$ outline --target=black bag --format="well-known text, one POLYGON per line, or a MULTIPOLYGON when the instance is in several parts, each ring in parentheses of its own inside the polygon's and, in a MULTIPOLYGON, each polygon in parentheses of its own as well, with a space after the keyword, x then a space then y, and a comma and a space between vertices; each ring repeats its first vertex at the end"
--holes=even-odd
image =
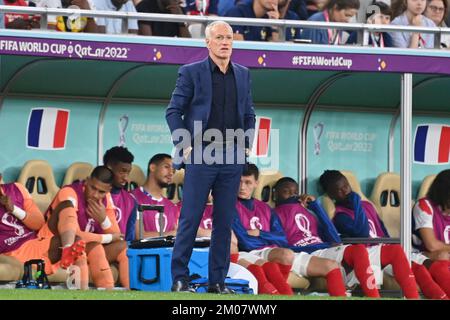
MULTIPOLYGON (((143 238, 145 239, 131 241, 128 248, 135 249, 159 248, 164 247, 173 247, 175 242, 175 236, 162 236, 164 237, 159 237, 143 238)), ((202 248, 210 246, 210 239, 200 238, 195 240, 194 247, 197 248, 202 248)))
POLYGON ((161 237, 154 237, 131 241, 128 248, 135 249, 158 248, 165 247, 172 247, 174 246, 175 238, 174 236, 165 236, 161 237))

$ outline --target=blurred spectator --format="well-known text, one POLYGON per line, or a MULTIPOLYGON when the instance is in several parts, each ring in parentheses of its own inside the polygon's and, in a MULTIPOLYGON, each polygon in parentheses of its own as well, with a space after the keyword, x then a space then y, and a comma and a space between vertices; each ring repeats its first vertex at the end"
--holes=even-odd
MULTIPOLYGON (((186 23, 160 22, 146 21, 140 20, 139 23, 139 35, 177 37, 184 37, 189 38, 190 34, 186 23)), ((174 14, 183 15, 184 13, 181 6, 182 2, 178 0, 142 0, 136 8, 138 12, 147 13, 174 14)))
MULTIPOLYGON (((279 0, 255 0, 251 1, 246 1, 240 2, 226 13, 226 16, 231 17, 253 18, 276 19, 280 19, 280 13, 278 5, 279 0)), ((244 26, 232 26, 233 28, 235 40, 266 41, 278 41, 278 29, 270 27, 244 26)))
MULTIPOLYGON (((5 26, 4 18, 4 14, 2 13, 0 13, 0 29, 4 28, 5 26)), ((3 0, 0 0, 0 5, 4 5, 3 0)))
MULTIPOLYGON (((392 3, 392 9, 395 14, 401 12, 401 14, 394 19, 391 23, 393 25, 422 27, 436 27, 435 23, 430 19, 422 15, 426 8, 426 0, 398 0, 392 3)), ((415 33, 407 32, 389 32, 393 40, 393 44, 395 47, 406 48, 434 48, 434 36, 433 34, 414 32, 415 33)))
MULTIPOLYGON (((111 11, 132 13, 136 12, 133 2, 128 0, 93 0, 96 10, 103 11, 111 11)), ((96 19, 100 33, 115 34, 122 34, 122 19, 106 18, 100 17, 96 19)), ((137 20, 133 19, 128 19, 128 33, 136 34, 138 31, 138 25, 137 20)))
MULTIPOLYGON (((56 16, 48 15, 48 29, 53 30, 64 32, 75 32, 98 33, 99 31, 95 18, 82 17, 75 14, 69 16, 56 16)), ((57 8, 67 8, 75 6, 81 9, 86 10, 95 10, 93 3, 89 0, 42 0, 37 3, 38 7, 57 8)))
MULTIPOLYGON (((35 16, 27 14, 9 13, 4 14, 4 27, 12 29, 26 29, 28 30, 34 28, 39 28, 39 16, 35 16)), ((17 6, 28 7, 29 5, 27 1, 23 0, 4 0, 4 5, 13 6, 17 6)))
POLYGON ((308 18, 317 13, 323 10, 327 3, 327 0, 306 0, 306 6, 308 18))
MULTIPOLYGON (((371 12, 366 14, 366 24, 382 24, 389 25, 391 21, 392 12, 391 8, 387 4, 383 2, 376 1, 372 3, 372 9, 374 9, 373 5, 379 8, 375 13, 371 12)), ((392 47, 393 45, 391 36, 386 32, 371 32, 369 34, 368 45, 376 47, 392 47)), ((357 43, 357 32, 355 31, 350 34, 349 40, 348 38, 347 43, 349 44, 353 44, 357 43)))
MULTIPOLYGON (((279 4, 278 6, 280 14, 280 19, 291 20, 296 21, 301 19, 299 17, 294 11, 290 10, 290 6, 291 0, 279 0, 279 4)), ((301 30, 300 28, 288 27, 286 30, 285 40, 288 41, 295 39, 300 39, 301 34, 301 30)))
POLYGON ((221 16, 225 16, 227 12, 237 4, 241 0, 219 0, 218 7, 218 15, 221 16))
MULTIPOLYGON (((47 8, 62 8, 61 0, 35 0, 34 2, 36 6, 36 7, 47 8)), ((55 15, 47 15, 47 29, 50 30, 56 30, 57 20, 57 16, 55 15)))
POLYGON ((309 17, 307 7, 307 0, 292 0, 288 9, 296 13, 300 20, 307 20, 309 17))
MULTIPOLYGON (((219 0, 186 0, 186 5, 184 9, 184 12, 188 15, 218 15, 218 8, 219 0)), ((231 2, 233 0, 227 0, 231 2)))
MULTIPOLYGON (((183 11, 188 15, 214 16, 218 16, 218 6, 219 0, 186 0, 186 6, 183 11)), ((199 23, 189 23, 188 29, 190 34, 193 38, 205 38, 205 31, 206 25, 199 23)))
MULTIPOLYGON (((308 19, 308 21, 321 21, 332 22, 349 23, 351 19, 355 17, 360 6, 359 0, 330 0, 323 11, 315 14, 308 19)), ((321 44, 336 45, 343 44, 347 41, 344 38, 344 33, 342 30, 330 29, 318 29, 306 28, 302 30, 301 38, 311 40, 312 43, 317 44, 321 44)))
MULTIPOLYGON (((425 11, 425 16, 433 21, 438 27, 447 28, 447 25, 445 21, 447 17, 448 13, 448 5, 446 0, 428 0, 427 7, 425 11)), ((441 34, 441 48, 450 48, 450 34, 441 34)))

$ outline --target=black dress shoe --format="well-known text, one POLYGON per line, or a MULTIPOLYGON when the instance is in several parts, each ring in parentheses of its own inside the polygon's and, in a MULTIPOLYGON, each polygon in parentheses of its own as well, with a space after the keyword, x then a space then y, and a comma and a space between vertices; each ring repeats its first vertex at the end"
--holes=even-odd
POLYGON ((207 293, 225 294, 235 294, 235 291, 229 288, 222 284, 213 284, 215 285, 210 285, 209 284, 207 293))
POLYGON ((185 292, 194 293, 196 292, 194 288, 190 287, 188 283, 186 281, 178 280, 172 285, 171 290, 173 292, 185 292))

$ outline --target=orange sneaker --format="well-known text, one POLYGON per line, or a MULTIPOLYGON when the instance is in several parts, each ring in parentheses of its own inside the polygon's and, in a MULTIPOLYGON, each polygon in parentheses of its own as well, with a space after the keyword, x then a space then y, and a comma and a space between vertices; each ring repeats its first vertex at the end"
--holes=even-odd
POLYGON ((79 240, 75 242, 70 246, 62 249, 62 254, 60 262, 60 266, 64 269, 66 269, 70 266, 82 255, 85 250, 86 245, 85 241, 81 240, 79 240))

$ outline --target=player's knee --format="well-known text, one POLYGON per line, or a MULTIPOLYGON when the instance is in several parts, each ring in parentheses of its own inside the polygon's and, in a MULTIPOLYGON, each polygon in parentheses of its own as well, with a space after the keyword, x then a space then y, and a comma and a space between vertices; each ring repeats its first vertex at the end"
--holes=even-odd
POLYGON ((367 251, 366 247, 362 244, 354 244, 356 245, 351 245, 353 246, 353 250, 357 255, 361 254, 366 255, 364 254, 368 254, 367 251))
POLYGON ((99 248, 97 247, 102 247, 102 244, 97 242, 90 242, 86 244, 86 250, 85 250, 88 255, 92 250, 97 249, 99 248))
POLYGON ((394 244, 390 245, 392 249, 390 250, 393 250, 396 255, 401 255, 405 253, 402 247, 400 246, 402 245, 397 244, 394 244))
POLYGON ((435 260, 440 261, 444 260, 445 261, 450 259, 450 253, 446 251, 440 251, 436 253, 436 257, 435 260))
POLYGON ((324 259, 324 265, 325 275, 334 270, 338 268, 339 268, 339 264, 335 261, 330 259, 324 259))
POLYGON ((293 251, 289 249, 282 249, 280 253, 279 259, 279 263, 287 265, 292 265, 295 257, 295 255, 293 251))
POLYGON ((120 252, 127 249, 127 242, 123 240, 121 240, 116 242, 117 250, 120 252))

